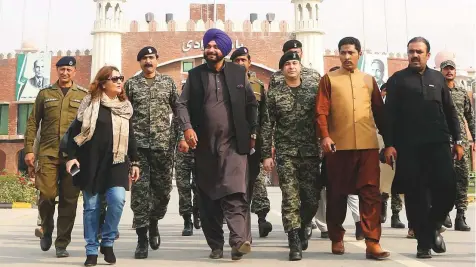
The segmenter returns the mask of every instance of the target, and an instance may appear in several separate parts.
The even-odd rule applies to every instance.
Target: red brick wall
[[[196,21],[197,21],[201,19],[204,21],[210,20],[214,20],[214,5],[212,4],[190,4],[190,19]],[[220,20],[225,21],[225,5],[223,4],[217,4],[217,20]]]

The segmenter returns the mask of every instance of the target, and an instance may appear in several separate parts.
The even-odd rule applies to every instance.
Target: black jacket
[[[451,134],[454,140],[461,140],[461,131],[458,120],[457,113],[444,77],[440,72],[427,67],[422,74],[409,68],[404,69],[395,73],[387,82],[387,94],[385,106],[386,117],[388,120],[386,133],[384,140],[386,147],[395,146],[412,146],[432,143],[445,142],[449,142]]]
[[[248,154],[250,150],[250,138],[252,133],[256,133],[257,121],[257,103],[256,98],[253,93],[249,93],[245,88],[247,86],[246,81],[246,71],[243,67],[233,63],[225,62],[224,73],[226,83],[230,97],[232,111],[237,143],[237,152],[241,154]],[[205,63],[191,70],[190,69],[188,78],[190,82],[190,97],[187,103],[187,107],[192,127],[196,133],[199,141],[201,138],[201,128],[203,117],[203,112],[204,94],[205,90],[208,86],[208,67]]]

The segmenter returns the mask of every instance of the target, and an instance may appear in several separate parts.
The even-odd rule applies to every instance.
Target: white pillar
[[[120,71],[122,68],[122,35],[125,29],[125,25],[123,19],[123,15],[122,4],[126,2],[126,0],[94,0],[96,3],[97,14],[92,33],[93,37],[92,62],[91,71],[91,78],[93,80],[98,70],[105,65],[111,65],[116,66]],[[109,12],[114,15],[109,20],[106,16],[108,9],[112,9]]]
[[[323,0],[293,0],[291,1],[295,6],[295,32],[297,40],[301,41],[303,48],[303,55],[302,64],[307,67],[310,67],[317,70],[322,75],[324,72],[324,55],[323,38],[325,34],[319,27],[318,22],[319,17],[316,8]],[[309,11],[307,8],[308,3],[311,8],[311,16],[309,16]]]

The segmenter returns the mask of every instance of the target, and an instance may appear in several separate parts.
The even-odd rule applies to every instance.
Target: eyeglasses
[[[124,80],[124,76],[113,76],[115,77],[111,77],[107,79],[110,80],[114,83],[116,83],[120,80],[122,83]]]

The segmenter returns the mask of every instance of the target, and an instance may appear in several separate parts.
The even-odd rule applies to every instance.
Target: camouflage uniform
[[[402,210],[402,207],[403,203],[400,194],[392,194],[391,197],[391,209],[395,214],[395,212],[398,213]],[[382,193],[382,200],[383,202],[387,202],[390,197],[388,193]]]
[[[267,193],[266,185],[267,181],[267,174],[265,170],[264,171],[263,166],[264,165],[260,164],[260,173],[257,178],[253,189],[251,208],[251,212],[258,214],[264,213],[265,214],[269,213],[270,209],[270,202]]]
[[[285,78],[281,70],[279,70],[274,73],[270,76],[269,90],[271,90],[281,84],[285,82]],[[301,69],[301,77],[306,79],[308,78],[317,81],[317,85],[319,82],[321,77],[319,73],[315,69],[309,68],[302,66]]]
[[[251,203],[251,212],[265,216],[270,210],[270,202],[267,195],[266,184],[266,173],[263,168],[261,163],[259,173],[253,186],[253,189]],[[263,104],[262,106],[263,99],[261,99],[261,94],[264,93],[264,85],[261,80],[258,79],[255,72],[249,71],[249,81],[251,85],[257,99],[260,104],[258,110],[258,122],[261,123],[265,120],[261,117],[266,115],[265,108],[267,107]],[[256,150],[260,150],[261,143],[258,139],[258,143],[256,146]],[[261,151],[258,151],[257,154],[260,154]],[[259,134],[259,127],[258,129],[258,136]]]
[[[469,179],[469,167],[471,156],[471,147],[466,132],[466,128],[465,121],[466,121],[473,139],[475,138],[475,124],[473,111],[469,97],[466,90],[462,88],[455,87],[450,89],[452,99],[458,114],[458,118],[462,132],[461,136],[464,150],[464,154],[462,159],[458,161],[455,161],[455,170],[457,177],[457,197],[455,203],[456,210],[467,210],[468,203],[467,199],[467,195]]]
[[[180,216],[191,215],[193,211],[198,209],[197,196],[195,192],[192,187],[191,178],[194,179],[195,173],[194,159],[193,152],[181,153],[183,152],[177,152],[175,160],[175,171],[176,183],[179,195],[179,212]],[[192,200],[192,190],[193,192],[193,203]]]
[[[132,184],[131,193],[131,207],[134,213],[134,221],[136,228],[148,227],[150,221],[156,221],[162,219],[166,213],[172,187],[172,170],[174,146],[177,134],[175,125],[171,125],[170,117],[173,112],[178,95],[175,83],[171,77],[158,73],[150,86],[142,73],[129,79],[124,86],[128,97],[133,106],[134,112],[132,119],[133,128],[137,142],[139,159],[141,171],[141,178],[136,182]],[[171,124],[177,123],[175,116]]]
[[[320,188],[317,180],[322,153],[316,136],[315,113],[315,101],[319,80],[319,74],[308,76],[302,76],[302,82],[299,88],[293,90],[284,82],[279,84],[268,91],[267,107],[268,119],[264,121],[262,127],[263,149],[262,147],[263,158],[271,158],[272,139],[274,139],[276,150],[276,160],[280,186],[282,193],[282,219],[285,232],[301,228],[305,225],[309,225],[317,212]]]

